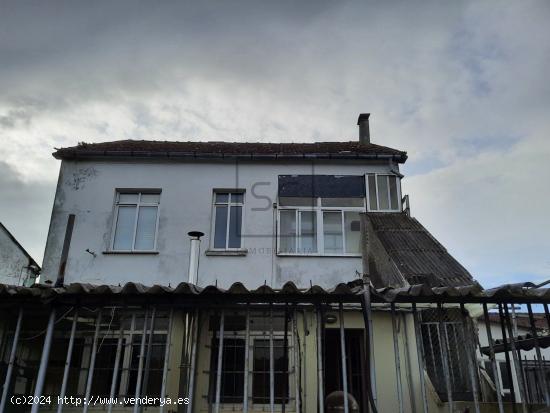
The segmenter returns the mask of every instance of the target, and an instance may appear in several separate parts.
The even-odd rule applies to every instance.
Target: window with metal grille
[[[262,405],[270,403],[271,372],[273,372],[274,386],[274,404],[288,403],[289,399],[288,364],[291,354],[291,332],[287,332],[286,364],[285,365],[284,315],[276,312],[271,319],[267,312],[251,312],[248,337],[248,343],[246,333],[246,316],[241,314],[227,314],[224,318],[224,331],[222,357],[222,367],[220,373],[220,403],[231,404],[242,404],[244,399],[244,380],[245,374],[249,375],[247,394],[249,399],[253,404]],[[211,346],[210,371],[210,387],[209,396],[210,402],[215,402],[218,370],[219,344],[219,327],[220,319],[217,315],[211,317],[209,327],[212,335]],[[273,371],[271,371],[271,364],[270,357],[271,349],[269,336],[273,327]],[[248,372],[246,372],[245,357],[246,345],[249,350],[249,361]]]
[[[473,395],[468,370],[468,357],[473,357],[467,350],[461,311],[457,309],[444,309],[442,328],[440,331],[439,310],[428,309],[421,312],[421,330],[425,364],[429,377],[441,400],[447,401],[447,385],[444,367],[445,353],[451,386],[452,395],[454,400],[473,400]]]

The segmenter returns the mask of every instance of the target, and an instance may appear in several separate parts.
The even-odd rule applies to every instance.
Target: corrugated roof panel
[[[417,282],[425,276],[425,281],[431,286],[461,286],[474,284],[475,281],[469,272],[456,260],[448,252],[417,220],[404,213],[367,213],[376,235],[402,275],[411,283]]]

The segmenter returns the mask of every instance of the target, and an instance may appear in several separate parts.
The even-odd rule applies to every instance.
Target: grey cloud
[[[532,175],[544,177],[547,167],[543,161],[524,169],[524,163],[549,149],[547,116],[550,108],[550,84],[547,72],[550,65],[550,8],[547,1],[503,2],[497,0],[453,2],[315,1],[207,1],[155,3],[123,0],[115,2],[30,2],[2,1],[0,8],[0,124],[5,161],[29,183],[40,178],[54,182],[58,164],[49,156],[54,146],[74,145],[78,142],[123,139],[211,139],[297,141],[356,139],[356,114],[371,111],[373,142],[408,150],[411,157],[403,170],[411,172],[410,185],[417,212],[461,256],[488,280],[492,261],[453,239],[465,240],[469,234],[466,223],[475,221],[480,233],[477,248],[491,249],[491,238],[483,223],[519,213],[510,184],[517,175],[524,195],[548,204],[549,198],[527,182]],[[543,266],[514,265],[509,251],[520,251],[524,243],[512,240],[509,247],[500,244],[492,249],[508,251],[494,259],[518,272],[545,275]],[[490,185],[479,185],[466,166],[482,176],[501,170],[502,176]],[[477,202],[477,191],[503,200],[497,207]],[[532,260],[540,263],[543,247],[532,246]],[[510,164],[516,175],[506,175],[498,157]],[[530,221],[525,234],[538,234],[534,221]],[[475,203],[476,212],[456,207]],[[460,185],[465,178],[477,184],[468,188]],[[543,219],[541,210],[533,210],[533,219]]]
[[[0,190],[1,194],[0,209],[0,220],[39,264],[41,263],[49,222],[55,189],[55,183],[51,182],[35,181],[27,182],[8,165],[0,160]]]

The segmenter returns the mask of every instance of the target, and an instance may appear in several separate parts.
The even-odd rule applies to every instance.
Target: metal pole
[[[498,304],[499,320],[504,348],[506,367],[506,373],[508,376],[510,384],[510,393],[512,401],[512,407],[513,413],[517,412],[516,405],[517,400],[516,398],[510,358],[509,351],[509,346],[506,332],[505,323],[503,312],[502,304]],[[501,374],[503,373],[501,370]]]
[[[321,307],[317,307],[317,353],[318,375],[318,381],[319,413],[324,413],[324,394],[323,371],[323,354],[322,341],[323,327],[322,312]],[[304,316],[304,325],[306,320]]]
[[[283,363],[284,367],[283,386],[282,409],[282,413],[285,413],[286,409],[286,397],[287,399],[289,385],[288,380],[288,303],[286,303],[284,313],[284,328],[283,351]]]
[[[471,331],[469,327],[468,318],[463,302],[460,306],[462,320],[464,343],[466,350],[466,354],[471,385],[472,389],[475,412],[480,413],[479,396],[478,390],[477,375],[477,365],[475,349],[474,345],[472,343]]]
[[[66,358],[63,376],[61,388],[59,396],[62,402],[58,403],[57,413],[61,413],[64,405],[64,397],[65,397],[68,380],[74,344],[76,330],[78,318],[78,309],[75,310],[72,323],[70,336],[68,345]]]
[[[191,346],[191,357],[189,381],[189,387],[188,391],[189,403],[187,407],[187,412],[192,412],[193,407],[194,395],[194,385],[196,365],[196,358],[198,342],[200,337],[200,319],[201,315],[199,310],[197,308],[195,311],[195,316],[193,336]]]
[[[121,314],[119,322],[120,324],[119,330],[119,334],[115,358],[111,383],[110,394],[109,398],[110,398],[107,408],[107,412],[110,413],[112,412],[116,391],[116,387],[118,379],[119,368],[122,351],[122,346],[124,334],[124,324],[123,319]]]
[[[398,395],[399,411],[400,413],[404,413],[401,376],[401,369],[400,362],[399,345],[398,340],[399,338],[396,320],[395,319],[395,305],[392,301],[391,306],[391,316],[393,336],[394,354],[395,363],[396,381],[397,391]]]
[[[94,333],[91,352],[86,385],[85,394],[85,398],[88,402],[90,400],[91,390],[92,383],[95,363],[97,350],[97,342],[99,334],[101,322],[102,315],[101,308],[98,309],[98,314],[96,317],[95,331]],[[83,413],[86,413],[88,410],[89,404],[85,403],[83,407]]]
[[[166,397],[166,389],[167,377],[169,366],[169,361],[171,346],[171,336],[173,325],[173,308],[171,308],[169,314],[168,327],[165,348],[164,361],[163,365],[162,380],[160,396],[162,398]],[[163,413],[164,409],[164,405],[162,403],[159,407],[159,413]],[[191,396],[188,394],[189,400],[190,398],[189,402],[191,402]]]
[[[377,392],[376,373],[374,349],[374,333],[372,315],[371,301],[370,294],[370,284],[366,285],[363,293],[363,297],[365,302],[365,310],[368,323],[368,329],[369,351],[370,356],[369,358],[370,378],[372,393],[373,404],[376,406],[377,402]]]
[[[221,382],[222,376],[223,351],[224,329],[224,324],[225,314],[224,309],[221,310],[220,319],[218,346],[217,373],[216,385],[215,404],[215,413],[219,413],[220,409]]]
[[[340,342],[341,352],[342,374],[342,379],[344,398],[344,413],[349,413],[348,387],[347,378],[346,352],[346,348],[344,323],[343,307],[343,303],[340,302],[339,307],[340,331]]]
[[[44,341],[40,363],[35,387],[34,396],[34,400],[39,400],[42,394],[48,363],[52,340],[55,321],[56,309],[52,308],[48,322],[46,333]],[[35,413],[39,411],[40,403],[32,403],[31,413]]]
[[[496,362],[491,329],[487,307],[487,303],[483,303],[484,318],[490,354],[490,358],[492,365],[493,372],[493,376],[495,381],[496,392],[499,412],[503,413],[504,409],[503,404],[501,392],[501,386]]]
[[[426,380],[424,372],[425,368],[424,354],[422,337],[420,325],[416,305],[416,303],[412,303],[412,307],[415,330],[418,363],[420,376],[420,386],[423,403],[423,412],[428,413],[428,403],[426,391]]]
[[[135,413],[139,412],[140,408],[139,398],[141,397],[141,388],[143,376],[143,372],[145,352],[145,345],[147,334],[147,322],[149,311],[148,307],[144,315],[142,331],[142,335],[140,345],[140,350],[138,366],[136,387],[135,390],[135,402],[133,411]]]
[[[274,378],[274,364],[273,327],[273,308],[270,304],[270,316],[269,320],[270,328],[269,340],[270,374],[270,413],[274,413],[275,396],[274,391],[274,385],[275,387]]]
[[[248,390],[249,368],[249,352],[250,346],[249,342],[250,336],[250,311],[247,306],[246,314],[245,341],[245,346],[244,369],[244,383],[243,388],[244,386],[243,403],[243,412],[246,413],[248,412]]]
[[[149,334],[147,348],[147,353],[145,363],[144,375],[142,387],[146,395],[147,394],[148,388],[148,384],[150,371],[151,357],[152,352],[154,331],[156,314],[156,307],[153,307],[151,318],[151,322],[149,330]]]
[[[524,381],[523,376],[523,370],[520,357],[516,348],[515,341],[512,324],[508,310],[507,305],[504,305],[504,312],[506,325],[510,339],[510,343],[511,347],[514,364],[514,368],[516,376],[522,407],[522,411],[525,413],[528,411],[527,406],[527,388]],[[513,386],[513,381],[511,385]]]
[[[411,407],[411,413],[416,413],[416,397],[413,386],[412,373],[411,360],[409,339],[408,330],[407,314],[402,314],[401,318],[403,322],[404,340],[404,349],[405,363],[407,382],[407,387],[409,399]]]
[[[300,350],[298,338],[297,315],[296,309],[294,306],[293,315],[293,340],[292,347],[293,345],[294,362],[295,384],[295,395],[296,413],[300,413],[300,376],[301,368],[299,360],[299,354]]]
[[[437,303],[438,311],[438,332],[439,340],[442,356],[443,371],[444,371],[446,389],[447,393],[449,410],[452,413],[453,411],[453,402],[452,389],[451,378],[449,372],[447,344],[445,326],[443,320],[443,308],[441,303]]]
[[[0,412],[3,413],[4,411],[7,400],[8,392],[10,386],[11,378],[15,362],[17,347],[18,342],[21,329],[23,314],[23,307],[20,307],[18,313],[16,325],[15,329],[14,334],[10,356],[5,378],[0,405]]]
[[[536,352],[537,359],[537,363],[539,367],[539,376],[541,380],[546,406],[550,406],[550,396],[547,385],[546,376],[544,369],[537,331],[531,305],[529,302],[527,306],[531,328],[532,335],[534,339],[535,348]]]

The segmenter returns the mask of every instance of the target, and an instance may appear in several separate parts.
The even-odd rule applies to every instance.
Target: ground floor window
[[[284,313],[275,312],[270,319],[269,312],[250,313],[249,322],[248,342],[246,331],[246,314],[229,314],[225,316],[222,357],[220,396],[220,403],[229,403],[238,404],[243,403],[245,391],[245,375],[248,375],[248,385],[247,394],[251,403],[258,404],[270,404],[271,368],[271,351],[273,355],[274,403],[279,404],[289,402],[289,363],[292,353],[292,333],[290,320],[286,321],[287,337],[285,341],[285,320]],[[216,396],[219,349],[219,324],[221,318],[217,315],[210,318],[211,346],[210,377],[210,401],[215,402]],[[245,360],[247,347],[249,364],[247,369]]]
[[[153,397],[160,397],[168,321],[168,313],[156,311],[153,327],[151,314],[139,309],[124,312],[119,308],[102,309],[101,320],[97,337],[95,333],[98,310],[79,309],[70,364],[68,370],[66,396],[85,397],[91,367],[93,370],[90,395],[106,398],[110,395],[118,351],[119,359],[114,390],[114,397],[134,397],[136,393],[136,384],[138,380],[142,338],[145,333],[145,343],[143,351],[144,362],[141,370],[142,378],[141,394]],[[9,395],[26,395],[33,394],[43,345],[48,313],[44,314],[29,314],[23,318],[23,326],[18,342],[15,364],[10,382]],[[57,397],[60,393],[65,369],[73,320],[74,310],[68,309],[63,316],[58,317],[54,330],[43,394]],[[13,340],[13,326],[10,326],[0,345],[0,370],[5,374]],[[95,347],[95,359],[92,367],[92,354]]]
[[[450,382],[454,400],[474,400],[468,372],[468,357],[472,357],[466,346],[466,338],[460,310],[456,309],[445,309],[443,316],[442,328],[440,331],[439,314],[436,309],[428,309],[421,312],[421,329],[426,371],[441,400],[447,401],[447,388],[444,367],[445,353],[449,374]]]

